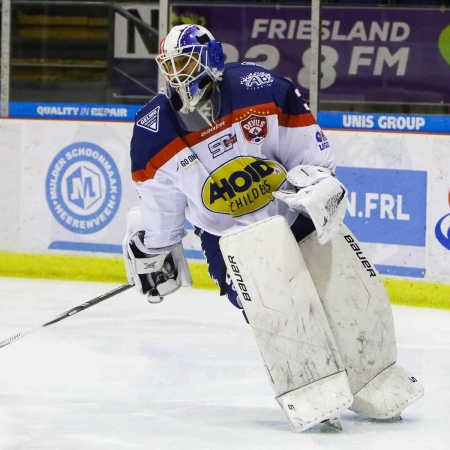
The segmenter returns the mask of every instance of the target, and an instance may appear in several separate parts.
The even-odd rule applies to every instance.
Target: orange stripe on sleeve
[[[149,179],[153,179],[158,169],[159,169],[173,157],[182,150],[186,148],[186,144],[178,137],[165,147],[153,157],[148,162],[145,169],[138,170],[132,173],[132,177],[133,181],[137,182],[141,182],[145,181]]]
[[[305,113],[296,115],[280,114],[279,119],[279,125],[285,127],[291,128],[298,127],[303,127],[317,124],[317,123],[312,113],[309,112]]]

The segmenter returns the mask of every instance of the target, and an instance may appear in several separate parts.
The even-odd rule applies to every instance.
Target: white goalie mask
[[[160,53],[156,59],[158,65],[166,81],[166,94],[169,99],[176,93],[181,101],[181,106],[173,109],[184,114],[192,113],[200,101],[205,101],[212,91],[211,83],[221,79],[224,65],[224,58],[221,44],[215,40],[211,33],[205,28],[199,25],[180,25],[172,28],[166,38],[160,42]]]

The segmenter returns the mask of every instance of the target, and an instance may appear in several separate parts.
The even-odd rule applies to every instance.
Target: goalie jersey
[[[285,216],[290,226],[299,214],[289,210],[286,204],[273,198],[272,192],[278,189],[294,189],[286,179],[286,172],[299,164],[316,165],[334,169],[334,161],[328,140],[316,122],[300,93],[291,82],[255,63],[226,63],[222,79],[219,83],[220,110],[212,125],[190,133],[180,125],[175,112],[165,94],[159,94],[139,111],[136,117],[131,144],[132,177],[136,185],[141,203],[142,218],[145,225],[145,245],[149,248],[160,248],[179,243],[185,234],[184,225],[186,219],[193,225],[214,235],[220,236],[277,214]]]

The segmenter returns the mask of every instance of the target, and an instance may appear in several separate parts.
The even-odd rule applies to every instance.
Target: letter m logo
[[[91,207],[101,199],[102,193],[100,175],[89,168],[85,166],[81,166],[72,173],[66,180],[67,196],[67,200],[83,210],[85,210]]]

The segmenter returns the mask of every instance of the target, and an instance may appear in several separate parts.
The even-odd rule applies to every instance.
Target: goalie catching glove
[[[291,209],[311,218],[316,229],[318,242],[322,245],[332,239],[339,229],[342,223],[346,213],[347,199],[347,190],[339,181],[329,169],[321,167],[309,165],[301,165],[293,168],[287,174],[287,180],[300,190],[296,191],[281,190],[273,192],[274,197],[285,202]]]
[[[128,211],[127,220],[127,232],[123,244],[123,253],[125,261],[127,276],[129,284],[136,286],[140,293],[146,296],[149,302],[154,303],[158,303],[162,301],[164,297],[176,291],[182,286],[192,286],[192,280],[187,262],[181,242],[171,246],[155,249],[150,249],[144,246],[144,239],[145,233],[142,229],[140,210],[139,208],[135,208]]]

